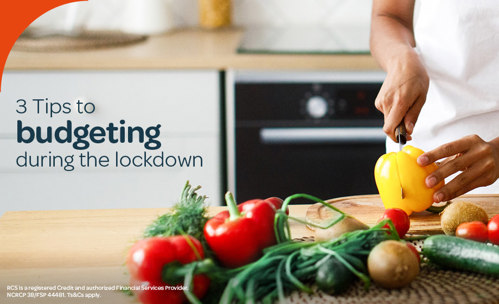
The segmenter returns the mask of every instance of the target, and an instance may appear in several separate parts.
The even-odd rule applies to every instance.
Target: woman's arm
[[[373,3],[371,25],[371,31],[370,44],[371,52],[383,69],[387,70],[392,66],[400,63],[399,56],[403,53],[409,53],[413,52],[412,48],[415,47],[415,42],[413,30],[413,22],[414,0],[374,0]]]
[[[370,45],[371,53],[383,69],[388,73],[375,102],[377,109],[384,113],[384,132],[395,141],[395,129],[403,120],[410,136],[425,100],[428,89],[429,79],[425,69],[418,55],[414,50],[415,44],[413,29],[413,22],[414,0],[373,0]]]
[[[431,151],[422,154],[417,160],[420,165],[425,166],[439,160],[444,159],[437,170],[428,176],[425,182],[428,187],[432,187],[449,176],[455,173],[461,172],[447,184],[434,194],[434,202],[440,202],[450,200],[476,188],[493,184],[499,177],[499,136],[490,142],[486,142],[476,135],[472,135],[443,145]]]
[[[373,4],[370,45],[372,54],[383,69],[388,73],[375,102],[378,109],[385,114],[384,132],[395,141],[394,131],[403,119],[408,132],[412,133],[414,125],[425,102],[429,83],[429,79],[425,69],[418,55],[414,49],[415,43],[413,28],[413,22],[414,0],[374,0]],[[499,177],[499,137],[487,143],[475,134],[443,145],[425,153],[419,157],[418,163],[423,166],[442,160],[440,167],[426,178],[426,186],[432,187],[449,176],[459,173],[455,178],[434,194],[434,201],[439,202],[452,199],[473,189],[494,183]]]

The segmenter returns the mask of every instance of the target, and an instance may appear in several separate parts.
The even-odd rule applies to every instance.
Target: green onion
[[[321,265],[331,258],[335,258],[357,277],[363,281],[366,288],[370,286],[370,281],[365,263],[368,255],[374,246],[385,240],[400,240],[392,221],[387,219],[366,230],[359,230],[345,233],[339,238],[333,240],[318,242],[307,242],[291,240],[289,220],[293,220],[322,229],[329,228],[348,216],[340,210],[311,195],[303,194],[295,194],[285,199],[281,208],[276,212],[274,228],[278,243],[265,249],[261,258],[254,262],[236,269],[228,269],[218,266],[211,261],[204,260],[189,264],[193,268],[176,270],[180,275],[185,274],[185,285],[191,287],[192,277],[196,274],[204,273],[211,278],[212,282],[225,285],[219,303],[227,304],[238,303],[272,303],[276,300],[285,301],[285,296],[295,290],[311,293],[317,271]],[[339,213],[340,217],[325,226],[315,225],[293,217],[286,215],[286,210],[289,203],[295,198],[304,198],[321,203]],[[188,299],[193,303],[198,303],[194,295],[186,292]],[[388,228],[383,227],[388,224]]]

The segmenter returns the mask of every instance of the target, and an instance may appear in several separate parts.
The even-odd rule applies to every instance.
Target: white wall
[[[267,25],[275,26],[298,25],[327,25],[350,24],[368,24],[370,20],[371,0],[352,0],[348,1],[342,0],[235,0],[233,15],[236,24],[244,26]]]
[[[233,24],[239,26],[278,26],[301,25],[313,26],[318,25],[323,26],[348,25],[368,25],[370,20],[371,0],[238,0],[233,0]],[[122,29],[126,23],[130,20],[127,16],[127,6],[137,0],[91,0],[87,2],[68,4],[49,12],[34,22],[36,26],[62,26],[69,6],[80,6],[80,18],[87,28],[94,29]],[[162,1],[168,4],[169,12],[165,12],[165,19],[169,15],[175,27],[193,27],[198,25],[198,0],[139,0],[147,1],[151,4],[156,1]]]

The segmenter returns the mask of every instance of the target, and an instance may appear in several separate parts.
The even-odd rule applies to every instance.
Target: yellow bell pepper
[[[403,210],[409,215],[413,212],[418,212],[423,211],[430,207],[433,203],[433,193],[444,185],[444,180],[432,188],[428,188],[425,183],[425,178],[439,167],[434,163],[422,168],[417,162],[417,157],[424,153],[423,151],[407,144],[400,152],[392,152],[381,156],[378,160],[375,166],[375,179],[378,190],[383,203],[386,209],[393,208],[398,208]],[[402,199],[401,191],[402,187],[404,196]]]

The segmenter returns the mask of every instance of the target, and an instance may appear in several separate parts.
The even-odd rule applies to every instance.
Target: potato
[[[414,252],[407,246],[405,242],[401,241],[387,240],[389,241],[384,241],[375,246],[369,254],[367,263],[369,274],[373,281],[378,285],[382,287],[391,289],[404,287],[414,280],[418,275],[420,270],[418,258]]]
[[[486,211],[480,207],[474,204],[468,202],[462,201],[457,201],[447,206],[441,214],[441,227],[445,234],[450,235],[454,235],[457,227],[462,223],[476,221],[480,221],[487,224],[488,218]]]
[[[343,234],[351,231],[368,229],[369,227],[360,221],[353,217],[348,215],[342,220],[331,227],[326,229],[322,229],[316,226],[325,227],[331,224],[334,220],[338,219],[341,215],[340,213],[320,203],[316,203],[308,208],[306,214],[306,219],[309,224],[307,226],[310,230],[314,231],[314,236],[316,241],[325,241],[337,238]]]
[[[356,219],[348,216],[342,220],[331,227],[326,229],[316,228],[314,232],[316,241],[324,241],[331,240],[337,238],[343,234],[347,232],[358,230],[364,230],[369,228],[368,226]]]

